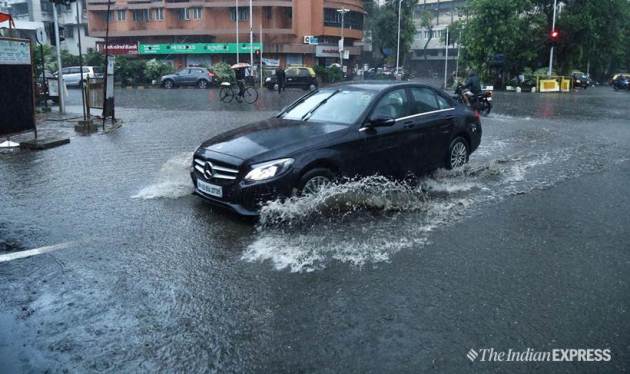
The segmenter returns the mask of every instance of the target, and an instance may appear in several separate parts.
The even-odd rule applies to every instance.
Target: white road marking
[[[20,251],[12,253],[0,255],[0,263],[5,262],[11,261],[17,259],[28,257],[32,256],[46,253],[70,247],[77,243],[74,241],[70,241],[72,242],[67,242],[33,249],[29,250]]]

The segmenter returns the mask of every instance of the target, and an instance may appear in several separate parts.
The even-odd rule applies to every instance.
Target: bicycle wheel
[[[252,87],[249,87],[245,89],[243,96],[244,101],[249,104],[252,104],[256,102],[258,98],[258,94],[257,90]]]
[[[229,103],[233,100],[234,96],[234,92],[232,91],[231,87],[228,87],[222,86],[219,91],[219,100],[225,103]]]

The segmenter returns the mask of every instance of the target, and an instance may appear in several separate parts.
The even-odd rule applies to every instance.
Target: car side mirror
[[[396,121],[393,117],[385,116],[380,116],[368,120],[363,126],[360,130],[360,131],[364,131],[378,127],[389,127],[394,125]]]

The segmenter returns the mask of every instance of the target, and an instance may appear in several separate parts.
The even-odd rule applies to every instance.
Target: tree
[[[379,8],[374,10],[374,16],[370,22],[370,28],[372,39],[373,47],[381,53],[384,58],[388,58],[392,63],[395,58],[398,38],[397,39],[398,19],[398,0],[388,0],[385,4]],[[413,21],[413,11],[415,7],[415,2],[410,0],[403,0],[401,10],[400,57],[400,61],[405,61],[407,54],[411,47],[416,31]]]
[[[427,30],[427,39],[423,47],[423,55],[425,63],[428,66],[427,48],[429,44],[433,37],[433,24],[432,19],[433,17],[430,11],[423,11],[420,15],[420,27]]]

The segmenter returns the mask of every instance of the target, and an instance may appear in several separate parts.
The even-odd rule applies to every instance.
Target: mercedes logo
[[[213,177],[214,173],[213,166],[211,162],[206,162],[204,168],[204,175],[205,175],[207,179],[211,179]]]

